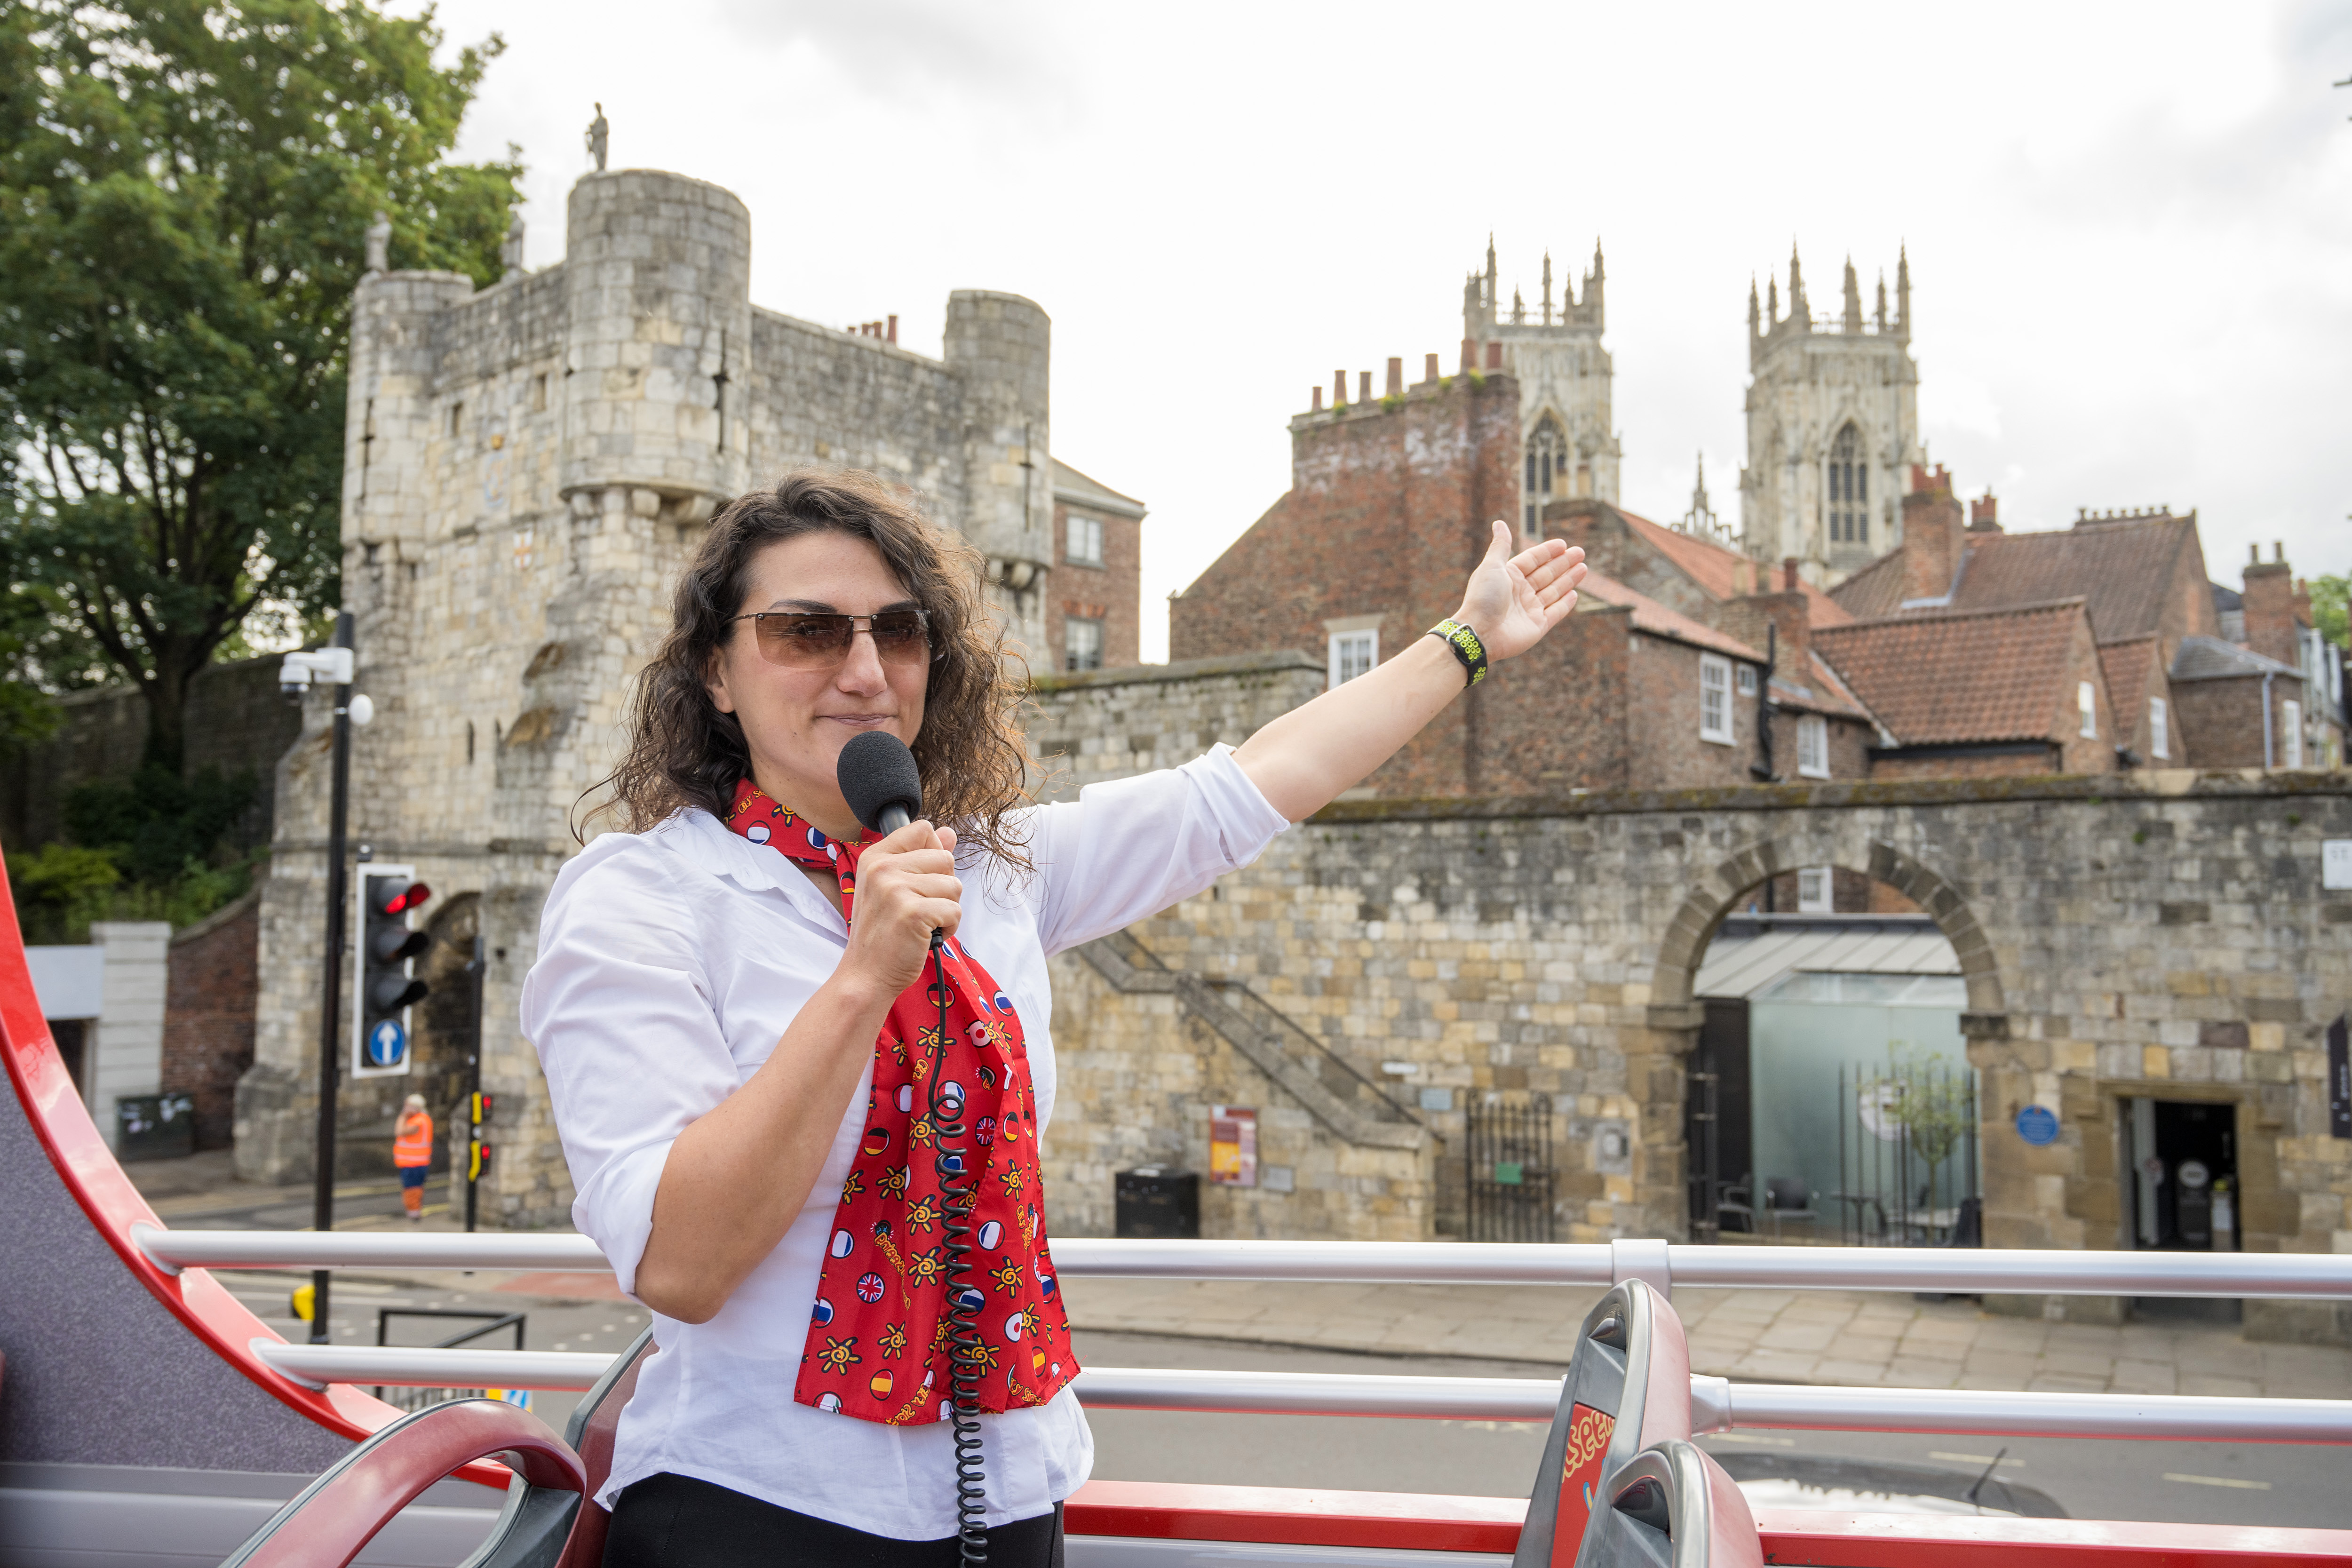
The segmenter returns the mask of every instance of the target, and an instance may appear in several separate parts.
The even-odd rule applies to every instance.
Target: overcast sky
[[[1832,310],[1848,255],[1871,286],[1909,247],[1924,438],[1966,494],[1995,489],[2011,529],[2063,526],[2082,505],[2197,507],[2212,575],[2234,586],[2249,542],[2281,540],[2302,574],[2352,569],[2352,0],[2274,5],[1077,5],[685,0],[441,0],[451,43],[505,35],[459,153],[482,158],[517,142],[528,165],[529,265],[562,258],[565,190],[589,164],[582,132],[600,99],[611,123],[612,166],[677,170],[738,192],[753,216],[752,299],[832,326],[898,314],[902,344],[937,354],[948,291],[975,286],[1028,295],[1054,318],[1053,451],[1145,502],[1144,657],[1165,658],[1165,595],[1186,584],[1286,488],[1289,417],[1333,372],[1458,353],[1460,285],[1495,232],[1504,288],[1537,292],[1543,249],[1579,276],[1601,240],[1626,507],[1665,521],[1685,512],[1699,450],[1717,511],[1737,521],[1748,290],[1801,247],[1817,310]]]

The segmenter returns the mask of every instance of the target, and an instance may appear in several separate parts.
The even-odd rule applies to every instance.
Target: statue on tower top
[[[373,214],[373,221],[364,232],[365,250],[365,271],[371,275],[384,272],[388,267],[388,248],[393,228],[385,212],[379,210]]]
[[[601,173],[606,170],[609,131],[609,127],[600,101],[595,103],[595,117],[587,129],[585,135],[586,147],[594,159],[596,171]]]

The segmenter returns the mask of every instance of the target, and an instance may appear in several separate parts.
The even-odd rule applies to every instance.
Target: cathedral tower
[[[1811,316],[1800,258],[1792,247],[1788,279],[1789,311],[1781,316],[1777,279],[1760,306],[1752,282],[1748,305],[1751,379],[1746,398],[1748,459],[1740,477],[1743,545],[1748,554],[1771,563],[1796,557],[1808,579],[1826,587],[1901,543],[1900,498],[1910,464],[1924,460],[1917,436],[1917,368],[1910,354],[1911,318],[1907,255],[1899,255],[1893,317],[1882,274],[1873,311],[1865,318],[1858,277],[1850,259],[1845,265],[1841,313],[1835,318]]]
[[[1599,242],[1579,299],[1572,281],[1562,279],[1558,306],[1554,304],[1551,258],[1544,256],[1540,302],[1533,315],[1517,289],[1507,313],[1501,307],[1496,254],[1490,237],[1484,271],[1469,275],[1464,292],[1464,369],[1497,368],[1512,375],[1519,384],[1523,446],[1521,528],[1532,534],[1541,504],[1548,500],[1591,496],[1614,503],[1619,500],[1620,448],[1612,416],[1612,358],[1601,342],[1605,319],[1603,260]]]

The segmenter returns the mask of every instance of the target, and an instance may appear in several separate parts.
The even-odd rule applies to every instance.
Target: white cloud
[[[1688,508],[1690,454],[1704,447],[1717,511],[1737,514],[1747,289],[1801,242],[1816,301],[1831,300],[1849,253],[1870,285],[1908,245],[1927,433],[1966,491],[1998,482],[2011,526],[2063,524],[2079,505],[2195,504],[2217,570],[2273,538],[2308,572],[2352,566],[2352,472],[2342,432],[2352,384],[2352,7],[2314,0],[2228,7],[1979,5],[1958,26],[1947,14],[1850,4],[1778,11],[1747,5],[1240,6],[731,5],[697,0],[662,11],[605,0],[443,0],[451,37],[508,35],[466,139],[473,156],[520,142],[530,164],[530,263],[554,260],[592,99],[605,100],[616,164],[671,167],[737,190],[753,213],[755,300],[836,324],[897,312],[911,346],[935,348],[951,288],[1005,288],[1037,299],[1055,321],[1055,449],[1102,480],[1146,499],[1146,647],[1162,647],[1160,604],[1262,512],[1287,483],[1286,419],[1332,372],[1456,352],[1460,281],[1495,230],[1505,282],[1536,289],[1542,249],[1579,276],[1603,237],[1628,506],[1666,519]]]

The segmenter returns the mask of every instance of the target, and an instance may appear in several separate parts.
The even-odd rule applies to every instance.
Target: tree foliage
[[[394,268],[445,268],[495,280],[519,163],[452,164],[446,158],[487,65],[504,47],[496,36],[437,66],[435,16],[387,17],[360,0],[16,0],[0,7],[0,320],[1,530],[15,584],[37,592],[51,641],[75,638],[148,699],[150,758],[179,767],[186,684],[260,609],[309,618],[337,602],[347,326],[373,212],[392,216]]]
[[[2307,584],[2311,598],[2313,623],[2331,642],[2340,647],[2347,646],[2347,600],[2352,600],[2352,574],[2327,574],[2310,579]]]

